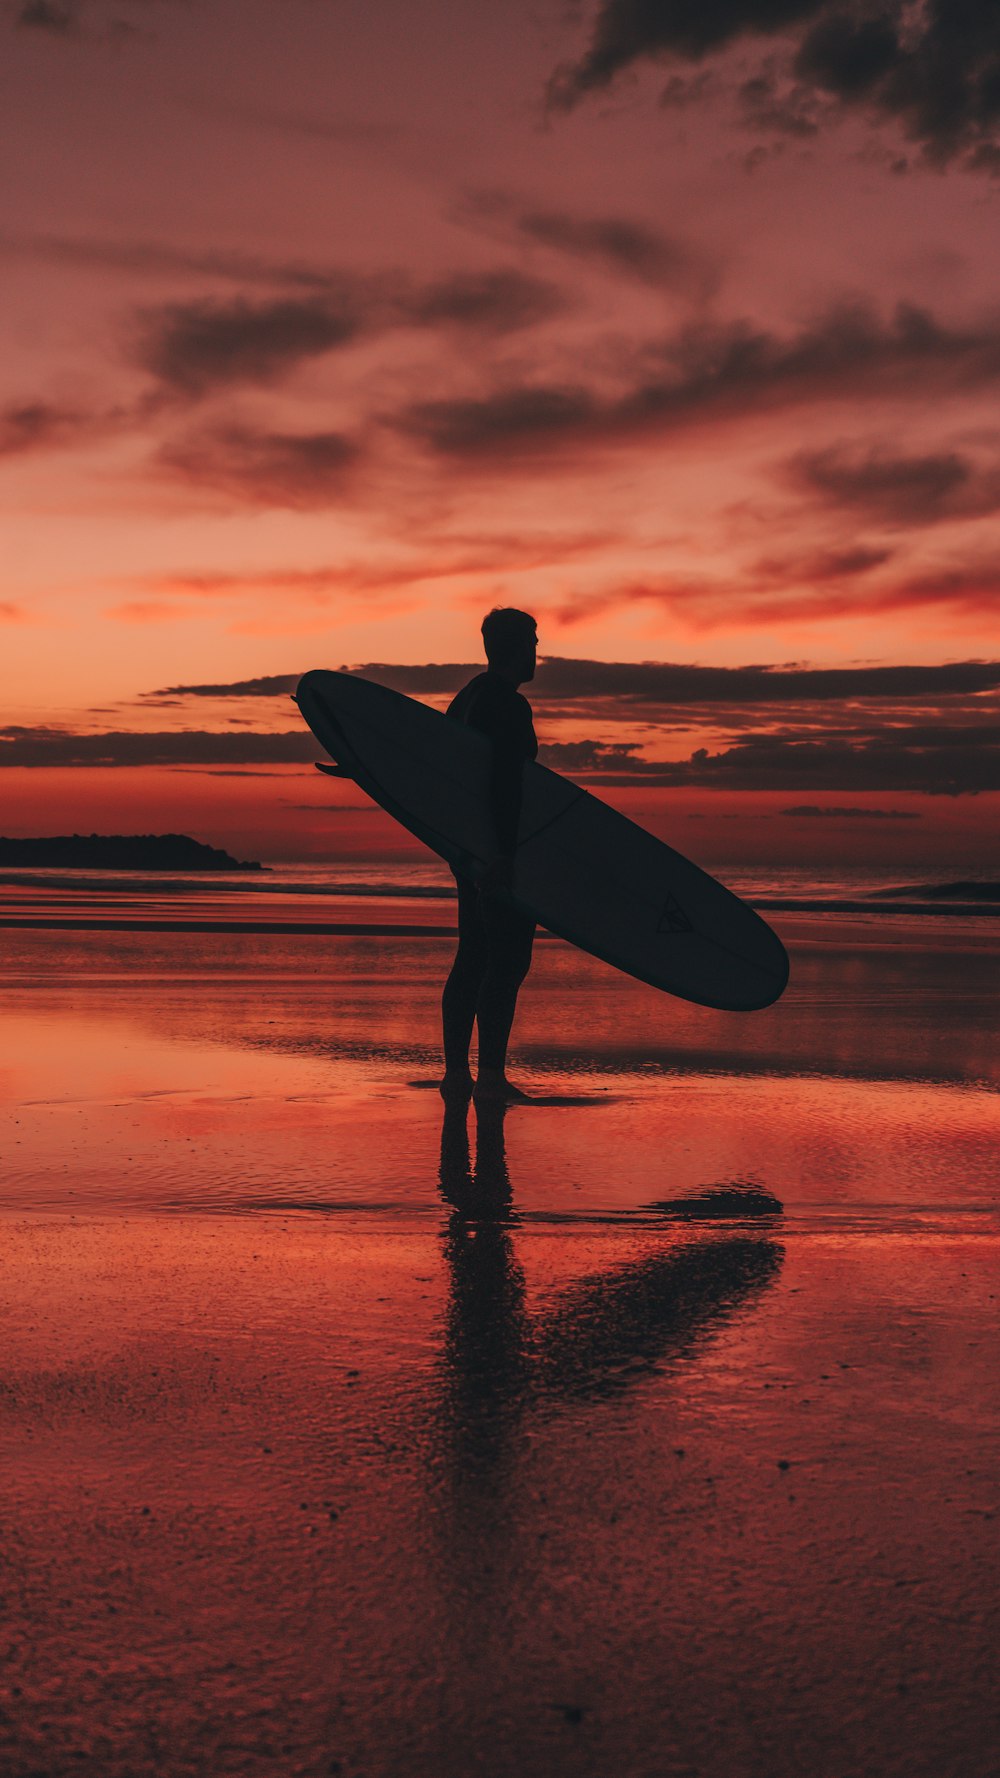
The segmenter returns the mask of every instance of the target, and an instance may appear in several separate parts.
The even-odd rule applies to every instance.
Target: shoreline
[[[50,911],[0,912],[0,930],[30,938],[31,933],[114,935],[166,935],[231,938],[240,936],[281,939],[365,938],[455,941],[458,923],[442,921],[438,907],[425,901],[406,905],[406,917],[372,918],[372,902],[363,899],[358,918],[302,920],[298,908],[268,910],[270,917],[261,917],[256,910],[238,911],[229,906],[217,913],[183,907],[175,911],[142,913],[102,907],[90,912]],[[1000,923],[995,910],[978,907],[958,912],[932,905],[925,909],[846,908],[769,906],[762,901],[751,905],[768,912],[770,924],[788,948],[858,948],[970,950],[997,953],[1000,948]],[[577,950],[571,943],[539,925],[536,942]]]

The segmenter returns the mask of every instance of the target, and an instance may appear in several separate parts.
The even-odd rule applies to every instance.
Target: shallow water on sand
[[[197,935],[80,935],[60,944],[56,969],[49,934],[30,934],[9,945],[0,1051],[0,1089],[10,1127],[4,1195],[8,1208],[272,1210],[441,1213],[442,1105],[431,1086],[439,1066],[438,998],[450,944],[430,938],[269,938],[253,944]],[[521,1003],[512,1068],[546,1103],[511,1111],[503,1133],[514,1204],[522,1217],[638,1217],[677,1197],[735,1183],[772,1193],[794,1214],[982,1213],[995,1206],[1000,1132],[999,973],[994,949],[941,940],[923,949],[817,942],[807,934],[794,942],[793,984],[778,1006],[754,1015],[716,1013],[663,996],[559,944],[542,945]]]
[[[786,998],[763,1015],[719,1015],[668,1000],[554,943],[541,945],[518,1025],[516,1072],[551,1102],[492,1115],[445,1108],[436,1092],[437,999],[450,945],[434,937],[8,932],[0,994],[5,1218],[0,1256],[0,1414],[6,1666],[0,1768],[11,1777],[304,1778],[607,1778],[857,1778],[986,1778],[996,1768],[1000,1431],[997,972],[996,942],[935,932],[883,946],[844,924],[788,922],[794,976]]]

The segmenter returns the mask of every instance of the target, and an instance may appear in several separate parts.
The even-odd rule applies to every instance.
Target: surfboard
[[[585,789],[537,762],[525,762],[521,816],[510,891],[511,903],[552,933],[643,982],[697,1004],[725,1010],[756,1010],[772,1004],[787,986],[789,958],[776,934],[753,909],[688,859]],[[378,805],[461,874],[480,875],[496,854],[487,790],[492,745],[484,736],[412,698],[354,674],[317,670],[303,676],[294,695],[304,720],[333,761]]]

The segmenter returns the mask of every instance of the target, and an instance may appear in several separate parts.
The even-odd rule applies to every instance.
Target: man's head
[[[530,614],[514,608],[495,608],[488,613],[482,624],[483,640],[489,667],[516,685],[529,681],[534,677],[536,663],[537,635],[536,621]]]

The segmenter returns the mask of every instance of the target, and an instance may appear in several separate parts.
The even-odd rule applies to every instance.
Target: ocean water
[[[86,922],[7,929],[0,983],[0,1101],[6,1133],[4,1203],[26,1209],[195,1209],[440,1216],[449,1212],[447,1129],[434,1085],[440,1074],[440,994],[454,946],[449,926],[392,920],[402,901],[381,903],[385,925],[352,918],[366,903],[343,901],[353,920],[324,932],[302,924],[130,920],[127,908]],[[791,1214],[861,1218],[977,1217],[997,1209],[996,1157],[1000,1147],[1000,960],[995,921],[894,919],[894,932],[844,916],[792,913],[777,920],[791,957],[791,984],[776,1005],[752,1014],[706,1010],[645,986],[556,939],[540,944],[519,1004],[510,1067],[544,1103],[509,1115],[505,1139],[510,1205],[523,1217],[568,1221],[656,1217],[677,1200],[735,1188],[770,1194]]]
[[[0,870],[0,924],[94,920],[103,923],[153,921],[333,925],[451,924],[454,893],[450,872],[431,855],[414,863],[275,863],[259,873],[151,873],[31,868]],[[908,881],[856,865],[821,873],[808,867],[754,868],[721,865],[713,873],[739,895],[767,913],[849,914],[860,921],[883,924],[935,918],[970,922],[973,931],[1000,916],[1000,884],[984,877],[977,882],[938,874]]]
[[[440,992],[455,941],[451,874],[431,856],[407,864],[279,864],[264,872],[175,874],[9,869],[0,873],[0,927],[4,928],[0,1104],[18,1120],[7,1183],[8,1203],[299,1207],[441,1212],[441,1104],[411,1082],[433,1083],[440,1068]],[[777,1004],[754,1015],[710,1011],[661,994],[543,933],[515,1027],[512,1064],[535,1092],[553,1101],[512,1137],[520,1212],[541,1217],[641,1216],[682,1195],[749,1185],[807,1213],[983,1212],[996,1205],[995,1155],[1000,1147],[1000,905],[998,885],[925,881],[902,884],[853,866],[825,876],[805,869],[733,870],[718,873],[770,918],[791,952],[791,985]],[[335,1146],[338,1167],[328,1178],[316,1142]]]

